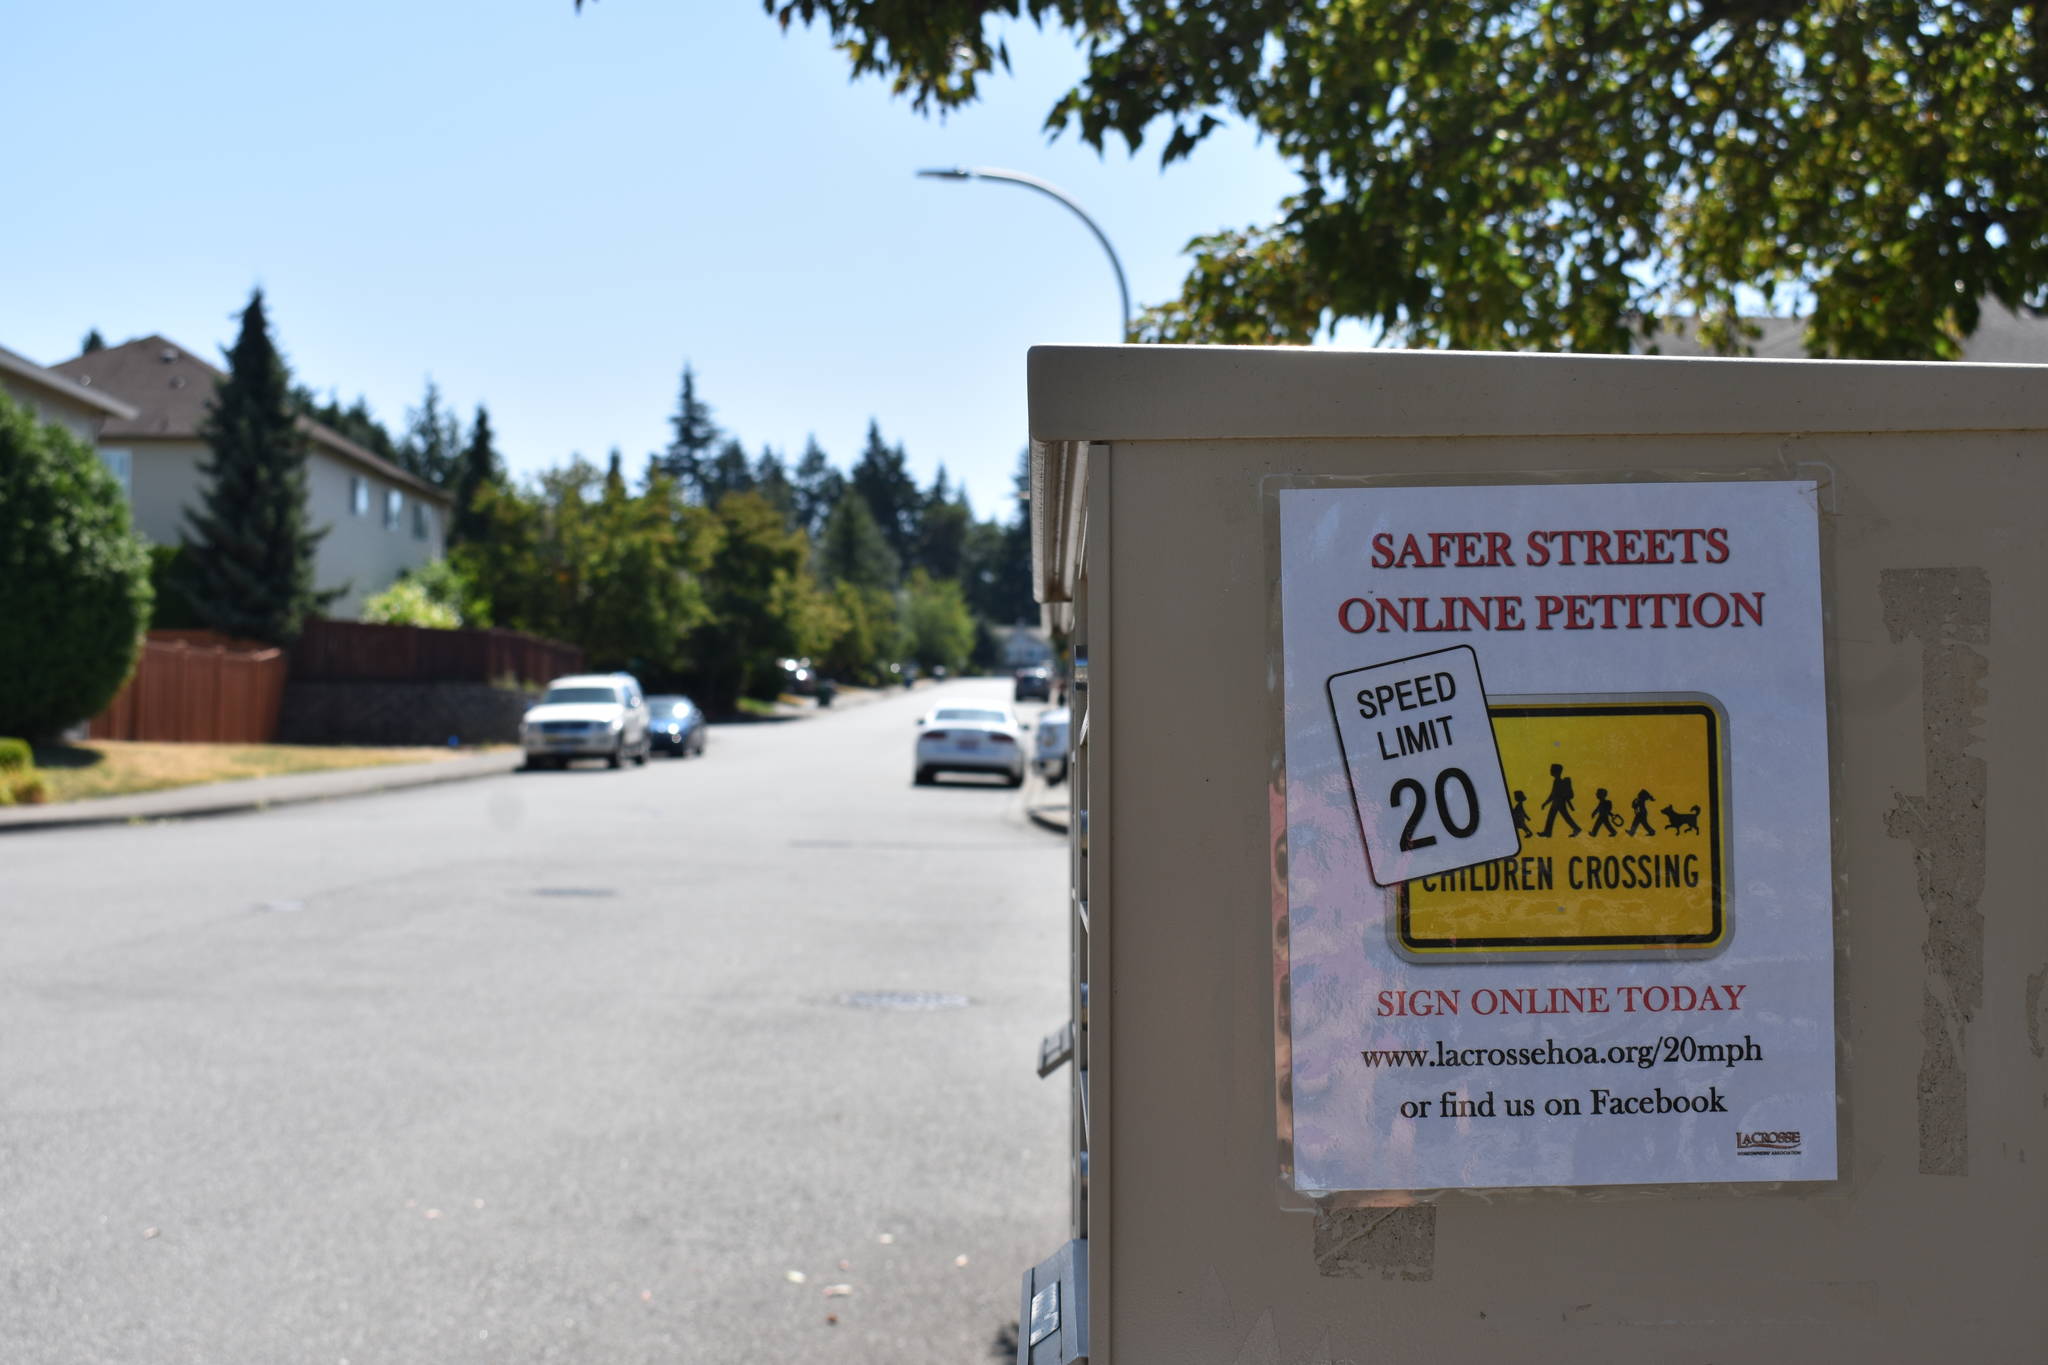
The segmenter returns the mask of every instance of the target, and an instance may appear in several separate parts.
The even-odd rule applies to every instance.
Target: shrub
[[[146,544],[131,531],[127,499],[92,447],[55,424],[38,424],[23,407],[0,393],[0,630],[5,630],[7,667],[0,670],[0,731],[36,738],[53,735],[104,708],[132,672],[152,604]]]
[[[33,751],[27,741],[14,738],[0,738],[0,775],[8,776],[33,770]]]
[[[155,600],[150,622],[150,629],[173,630],[190,630],[207,628],[208,623],[186,589],[193,576],[190,549],[183,546],[153,545],[149,548],[150,564],[150,581]]]
[[[364,603],[361,619],[366,622],[454,630],[462,625],[461,615],[455,607],[434,599],[423,584],[413,578],[401,578],[384,591],[370,598]]]

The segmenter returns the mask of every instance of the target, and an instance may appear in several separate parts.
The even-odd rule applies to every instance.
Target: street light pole
[[[1042,193],[1058,201],[1075,214],[1089,229],[1109,257],[1119,290],[1122,324],[1119,339],[1127,343],[1131,337],[1130,302],[1125,276],[1116,252],[1102,230],[1070,196],[1047,182],[1019,172],[985,167],[958,167],[918,170],[918,177],[962,181],[972,179],[981,179],[1018,184]]]

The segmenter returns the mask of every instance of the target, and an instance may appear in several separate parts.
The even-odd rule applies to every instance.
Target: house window
[[[350,476],[350,499],[352,515],[365,516],[369,513],[370,499],[367,480],[359,476]]]
[[[394,530],[400,525],[404,501],[402,493],[395,489],[386,490],[384,504],[384,526],[387,531]]]
[[[100,452],[103,463],[119,483],[124,493],[132,501],[133,494],[132,481],[132,455],[130,450],[117,448],[103,448]]]
[[[415,538],[423,541],[429,539],[431,524],[431,513],[426,503],[416,500],[413,506],[413,533]]]

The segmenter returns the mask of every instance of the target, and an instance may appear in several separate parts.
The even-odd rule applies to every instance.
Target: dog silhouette
[[[1663,807],[1662,812],[1668,823],[1668,830],[1673,833],[1688,830],[1696,834],[1699,832],[1699,822],[1700,806],[1696,803],[1689,812],[1677,812],[1670,804]]]

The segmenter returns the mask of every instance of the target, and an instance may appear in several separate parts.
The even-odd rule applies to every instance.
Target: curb
[[[493,776],[514,771],[524,759],[522,753],[510,752],[423,763],[401,764],[241,780],[54,805],[9,808],[0,812],[0,837],[16,832],[212,817]]]

